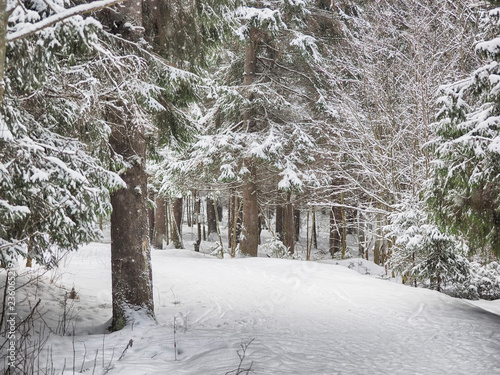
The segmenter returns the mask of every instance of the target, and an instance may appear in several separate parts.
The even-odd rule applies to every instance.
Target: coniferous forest
[[[500,7],[499,1],[453,0],[0,0],[0,361],[3,374],[388,374],[493,374],[500,370]]]

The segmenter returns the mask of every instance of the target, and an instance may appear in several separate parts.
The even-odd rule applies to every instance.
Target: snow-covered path
[[[236,351],[242,343],[253,341],[248,348],[243,366],[252,365],[255,374],[476,374],[481,375],[500,374],[500,316],[488,312],[466,301],[455,299],[433,291],[411,288],[388,281],[361,275],[352,270],[331,264],[262,258],[222,260],[185,250],[153,251],[153,264],[157,326],[141,321],[119,332],[107,335],[103,346],[103,335],[84,335],[98,330],[87,326],[92,322],[103,327],[110,313],[109,245],[93,244],[73,255],[62,271],[61,281],[69,290],[74,285],[80,296],[76,342],[86,342],[87,354],[84,368],[93,368],[93,352],[103,347],[105,355],[104,362],[113,364],[109,374],[223,374],[237,368],[239,361]],[[72,350],[58,350],[71,345],[72,339],[52,336],[50,341],[56,362],[72,362]],[[76,363],[79,370],[84,353],[81,345],[76,345]],[[118,361],[129,339],[134,339],[134,346]],[[176,325],[177,362],[174,357],[174,316]],[[103,360],[99,360],[96,367],[101,368]]]

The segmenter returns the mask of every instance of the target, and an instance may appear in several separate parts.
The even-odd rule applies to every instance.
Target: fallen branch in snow
[[[242,368],[244,359],[245,359],[246,355],[246,350],[255,339],[251,339],[247,344],[241,343],[241,349],[237,350],[237,353],[239,357],[240,361],[237,369],[230,371],[225,373],[225,375],[236,374],[234,375],[247,374],[254,371],[252,370],[253,360],[250,364],[248,368]]]
[[[132,347],[133,345],[133,341],[134,340],[130,339],[126,347],[119,358],[118,361],[122,359],[124,356],[129,347]]]

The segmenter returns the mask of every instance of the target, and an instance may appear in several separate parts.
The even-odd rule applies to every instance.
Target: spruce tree
[[[293,200],[295,195],[305,189],[306,185],[318,181],[310,166],[314,159],[316,147],[314,139],[319,134],[325,118],[323,105],[325,98],[324,84],[321,66],[328,63],[322,59],[321,51],[323,40],[315,34],[314,24],[318,17],[315,6],[310,2],[279,1],[270,3],[249,1],[230,15],[235,23],[232,39],[222,47],[213,64],[217,87],[206,104],[208,110],[203,119],[204,131],[185,157],[185,162],[172,164],[169,169],[174,173],[212,184],[236,184],[242,186],[239,192],[243,202],[243,220],[240,249],[245,255],[256,256],[258,247],[260,204],[280,196],[289,206],[287,218],[288,246],[293,249]]]
[[[466,282],[470,274],[469,263],[465,257],[467,249],[460,240],[455,237],[444,234],[435,225],[431,224],[422,201],[414,200],[407,200],[396,206],[397,212],[390,214],[391,224],[385,228],[389,237],[396,238],[394,252],[388,263],[391,269],[402,276],[404,283],[417,285],[419,283],[441,292],[444,286],[451,283],[461,285]]]
[[[476,51],[486,59],[485,63],[465,79],[443,87],[439,103],[441,107],[436,125],[437,139],[432,145],[435,154],[433,177],[429,187],[429,203],[434,211],[437,222],[445,230],[462,235],[467,239],[472,250],[491,250],[500,256],[500,94],[498,77],[500,73],[500,40],[497,36],[500,29],[500,8],[496,8],[488,12],[483,29],[484,40],[476,45]]]
[[[64,10],[59,2],[46,0],[9,3],[9,9],[1,15],[8,16],[8,32],[0,42],[5,50],[5,63],[0,120],[0,247],[2,264],[19,256],[29,257],[46,266],[56,266],[62,250],[75,250],[79,244],[98,239],[100,234],[95,224],[99,218],[110,213],[109,192],[123,186],[121,179],[108,169],[111,159],[102,159],[90,144],[107,144],[108,129],[101,125],[98,84],[90,79],[93,68],[87,61],[99,53],[96,42],[99,24],[94,19],[75,16],[77,7]],[[91,4],[81,9],[88,11],[95,8]],[[55,19],[65,19],[64,23],[51,22]]]

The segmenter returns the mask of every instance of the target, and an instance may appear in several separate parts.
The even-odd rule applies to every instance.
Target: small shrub
[[[282,259],[291,259],[295,257],[289,252],[289,248],[284,245],[282,241],[273,237],[273,238],[269,239],[266,244],[262,245],[261,246],[262,251],[269,257],[281,258]]]
[[[500,299],[500,264],[497,262],[493,262],[486,265],[482,265],[477,262],[470,262],[470,277],[463,283],[456,283],[450,290],[450,295],[461,298],[472,299],[482,299],[491,300]]]

